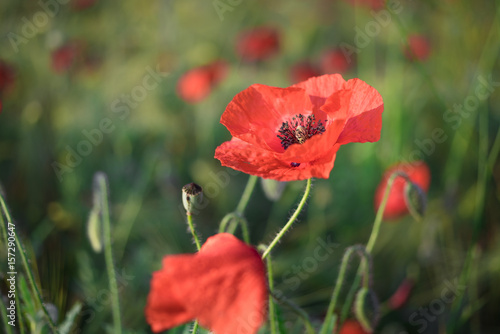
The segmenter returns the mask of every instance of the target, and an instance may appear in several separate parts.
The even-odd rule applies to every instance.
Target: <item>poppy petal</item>
[[[312,109],[312,105],[308,96],[303,89],[297,88],[280,88],[257,84],[255,84],[236,95],[227,107],[221,118],[221,123],[227,127],[232,136],[257,145],[264,149],[270,149],[277,152],[282,152],[283,149],[277,136],[278,130],[283,121],[298,114],[311,113]]]
[[[348,120],[346,125],[338,140],[339,144],[346,144],[352,142],[374,142],[379,140],[382,126],[382,114],[384,107],[382,98],[375,88],[370,86],[361,80],[357,79],[347,81],[346,88],[352,90],[352,95],[349,104],[348,115],[347,113]]]
[[[257,251],[239,240],[231,234],[222,233],[209,238],[197,254],[193,255],[178,255],[165,257],[162,270],[154,273],[147,305],[145,312],[147,320],[155,332],[166,330],[196,318],[202,326],[206,327],[218,334],[229,334],[241,332],[250,333],[256,333],[266,318],[267,293],[267,284],[264,265]]]
[[[303,88],[309,96],[315,108],[316,109],[320,108],[325,102],[327,98],[335,92],[343,89],[346,82],[340,74],[328,74],[323,76],[314,77],[302,82],[292,86],[292,87],[296,87]]]

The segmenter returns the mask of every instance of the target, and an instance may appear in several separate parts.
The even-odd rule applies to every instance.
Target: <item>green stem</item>
[[[247,206],[254,189],[258,178],[257,176],[251,175],[249,178],[246,186],[242,196],[239,202],[235,211],[236,213],[241,215],[242,216],[246,207]]]
[[[370,263],[369,256],[364,246],[357,245],[355,246],[348,247],[342,259],[341,265],[335,286],[325,318],[320,333],[322,334],[326,334],[328,330],[328,327],[333,317],[336,305],[343,283],[344,283],[348,265],[349,264],[351,255],[355,252],[360,253],[361,259],[361,265],[363,269],[365,278],[363,284],[367,288],[369,283],[370,267]]]
[[[199,320],[196,320],[193,325],[193,328],[191,333],[194,334],[196,334],[199,326],[198,321]]]
[[[276,326],[276,315],[275,304],[273,300],[271,294],[269,297],[269,318],[271,330],[271,334],[275,334],[277,333]],[[268,282],[270,294],[274,289],[273,274],[272,265],[272,261],[270,256],[269,255],[266,261],[267,265]]]
[[[366,252],[370,255],[372,251],[379,233],[383,216],[387,202],[389,197],[390,191],[394,182],[397,177],[402,177],[409,181],[408,176],[402,172],[396,171],[389,177],[384,194],[382,201],[377,211],[376,217],[373,226],[372,231],[366,246]],[[343,307],[341,312],[341,316],[340,323],[342,323],[346,318],[352,304],[355,295],[360,283],[361,277],[360,273],[362,269],[360,267],[357,274],[355,279],[350,289],[346,298],[346,302]]]
[[[201,245],[193,225],[192,216],[190,212],[186,212],[188,224],[192,235],[196,245],[198,251],[200,250],[201,246]]]
[[[113,259],[111,243],[111,229],[110,216],[108,202],[108,189],[106,177],[104,173],[98,173],[96,176],[98,183],[102,211],[103,231],[105,250],[105,259],[108,277],[111,296],[112,308],[114,327],[114,333],[122,333],[120,309],[119,299],[116,276],[113,263]]]
[[[28,281],[33,292],[37,300],[41,307],[44,314],[47,319],[50,328],[53,333],[58,333],[58,331],[44,304],[41,294],[38,288],[35,283],[34,276],[29,265],[29,262],[23,246],[14,227],[13,231],[17,248],[18,248],[25,271],[28,277]],[[2,209],[7,221],[7,225],[13,225],[10,214],[7,208],[4,200],[2,195],[0,193],[0,202]]]
[[[303,196],[295,212],[294,213],[285,225],[277,235],[265,251],[262,256],[263,260],[269,254],[276,244],[280,241],[283,236],[293,224],[303,208],[309,195],[311,187],[312,179],[308,179],[307,182],[306,188]]]

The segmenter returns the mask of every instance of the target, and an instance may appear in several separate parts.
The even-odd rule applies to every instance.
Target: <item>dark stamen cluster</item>
[[[326,129],[321,120],[317,121],[315,119],[315,115],[310,115],[306,117],[301,114],[294,116],[291,121],[283,122],[279,130],[280,134],[276,136],[281,140],[282,147],[286,150],[290,145],[298,143],[301,144],[306,140],[317,134],[322,134]]]

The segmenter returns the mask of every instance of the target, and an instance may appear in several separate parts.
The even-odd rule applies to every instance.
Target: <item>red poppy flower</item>
[[[355,320],[349,319],[344,322],[339,332],[339,334],[370,334],[369,332],[365,331],[359,322]]]
[[[368,7],[374,10],[378,10],[384,8],[385,6],[385,0],[349,0],[349,1],[352,5],[359,6],[363,6]]]
[[[390,168],[385,172],[381,182],[377,188],[375,195],[375,210],[377,210],[381,203],[383,198],[388,179],[392,173],[398,170],[406,173],[412,182],[413,182],[426,192],[429,188],[430,182],[430,171],[427,165],[423,161],[419,161],[412,164],[402,163],[396,165]],[[396,177],[392,186],[384,213],[384,219],[393,219],[401,217],[409,212],[404,197],[404,190],[406,182],[402,177]]]
[[[83,46],[80,42],[74,41],[64,45],[53,51],[52,56],[52,68],[55,72],[59,74],[64,72],[70,69],[75,63],[77,58],[82,52]]]
[[[343,73],[347,71],[351,66],[352,61],[348,60],[342,51],[337,49],[329,50],[324,53],[321,58],[321,66],[323,73]]]
[[[291,67],[290,74],[292,82],[295,83],[307,80],[307,79],[320,75],[320,74],[317,68],[310,63],[306,61],[304,61],[296,64]]]
[[[258,27],[241,33],[238,37],[236,45],[236,52],[243,60],[251,62],[264,60],[275,54],[279,49],[279,35],[276,29],[269,27]]]
[[[213,331],[217,334],[256,333],[266,318],[268,292],[264,265],[258,252],[228,233],[222,233],[209,238],[197,254],[187,254],[166,256],[163,261],[163,268],[153,274],[150,291],[145,311],[145,315],[154,332],[160,332],[195,319],[199,321],[201,325]]]
[[[408,45],[404,47],[404,53],[407,59],[414,61],[414,60],[423,61],[429,57],[431,49],[428,39],[424,36],[416,34],[408,36]]]
[[[98,1],[96,0],[73,0],[71,4],[72,9],[76,11],[81,11],[91,7]]]
[[[212,90],[214,86],[224,79],[227,74],[227,63],[219,60],[207,65],[192,69],[185,73],[179,80],[177,84],[177,94],[185,101],[191,103],[195,103],[199,102],[208,96]]]
[[[14,83],[15,79],[15,72],[13,68],[9,65],[1,60],[0,61],[0,96],[11,89]]]
[[[227,127],[233,137],[231,141],[225,142],[216,149],[215,158],[220,160],[221,164],[246,173],[280,181],[304,180],[313,177],[328,178],[336,157],[336,153],[340,146],[352,142],[373,142],[379,140],[382,123],[383,100],[375,89],[359,79],[353,79],[346,82],[339,73],[315,77],[287,88],[280,88],[257,84],[253,85],[236,95],[227,107],[221,118],[221,123]]]
[[[389,305],[391,309],[398,309],[402,307],[408,300],[411,292],[414,286],[414,283],[412,279],[405,279],[394,293],[390,298],[389,301]]]

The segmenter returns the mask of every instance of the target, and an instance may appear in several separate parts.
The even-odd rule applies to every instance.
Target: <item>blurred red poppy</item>
[[[428,191],[430,184],[430,171],[427,165],[423,161],[419,161],[412,164],[406,163],[401,163],[389,168],[384,174],[382,180],[377,188],[375,195],[375,209],[376,211],[382,202],[388,179],[392,173],[399,170],[407,174],[411,181],[420,187],[424,192]],[[398,218],[408,213],[409,211],[405,201],[404,189],[406,182],[402,177],[396,177],[392,186],[384,213],[384,219],[389,219],[387,220]]]
[[[340,146],[352,142],[374,142],[379,140],[382,123],[383,102],[381,96],[375,89],[359,79],[352,79],[346,82],[339,73],[315,77],[287,88],[280,88],[257,84],[253,85],[236,95],[227,107],[221,118],[221,122],[229,130],[233,137],[231,141],[225,142],[216,149],[215,158],[220,160],[221,164],[246,173],[280,181],[304,180],[313,177],[328,178],[334,164],[336,153]]]
[[[60,74],[70,69],[76,63],[77,57],[81,55],[82,49],[82,45],[80,42],[72,41],[60,47],[52,52],[52,68],[56,73]]]
[[[408,300],[411,292],[414,286],[414,281],[411,279],[407,278],[402,282],[398,288],[390,298],[389,301],[389,307],[392,309],[398,309],[402,307]]]
[[[302,61],[292,66],[290,72],[291,79],[293,83],[304,81],[312,77],[319,76],[320,74],[317,68],[310,63],[306,61]]]
[[[370,332],[365,331],[359,322],[355,320],[349,319],[343,323],[343,324],[339,332],[339,334],[370,334]]]
[[[217,334],[256,333],[266,319],[268,294],[265,267],[258,252],[229,233],[221,233],[209,238],[197,254],[187,254],[166,256],[163,260],[163,268],[153,274],[150,291],[145,310],[145,315],[154,332],[160,332],[195,319],[199,321],[201,325],[213,331]]]
[[[321,58],[321,66],[323,73],[327,74],[330,73],[344,73],[351,67],[352,61],[351,59],[347,59],[343,52],[337,49],[329,50],[324,52]]]
[[[201,101],[209,95],[215,85],[216,85],[225,78],[227,74],[228,66],[226,62],[221,60],[210,63],[210,64],[192,69],[188,71],[179,78],[177,85],[177,93],[180,98],[189,103],[196,103]]]
[[[98,0],[73,0],[71,3],[71,8],[76,11],[79,11],[84,10],[93,6],[97,1]]]
[[[414,60],[423,61],[429,57],[431,49],[430,44],[428,40],[425,36],[415,34],[408,37],[408,45],[404,47],[404,53],[406,57],[410,60]]]
[[[236,52],[243,60],[251,62],[265,60],[278,52],[280,43],[278,31],[271,27],[266,27],[264,26],[245,31],[238,36],[236,47]]]
[[[12,87],[14,83],[15,79],[15,72],[12,66],[8,65],[8,64],[1,60],[0,61],[0,95],[1,97],[4,93],[9,91]]]
[[[378,10],[384,8],[385,6],[385,0],[348,0],[352,5],[359,6],[364,6],[370,8],[374,10]]]

